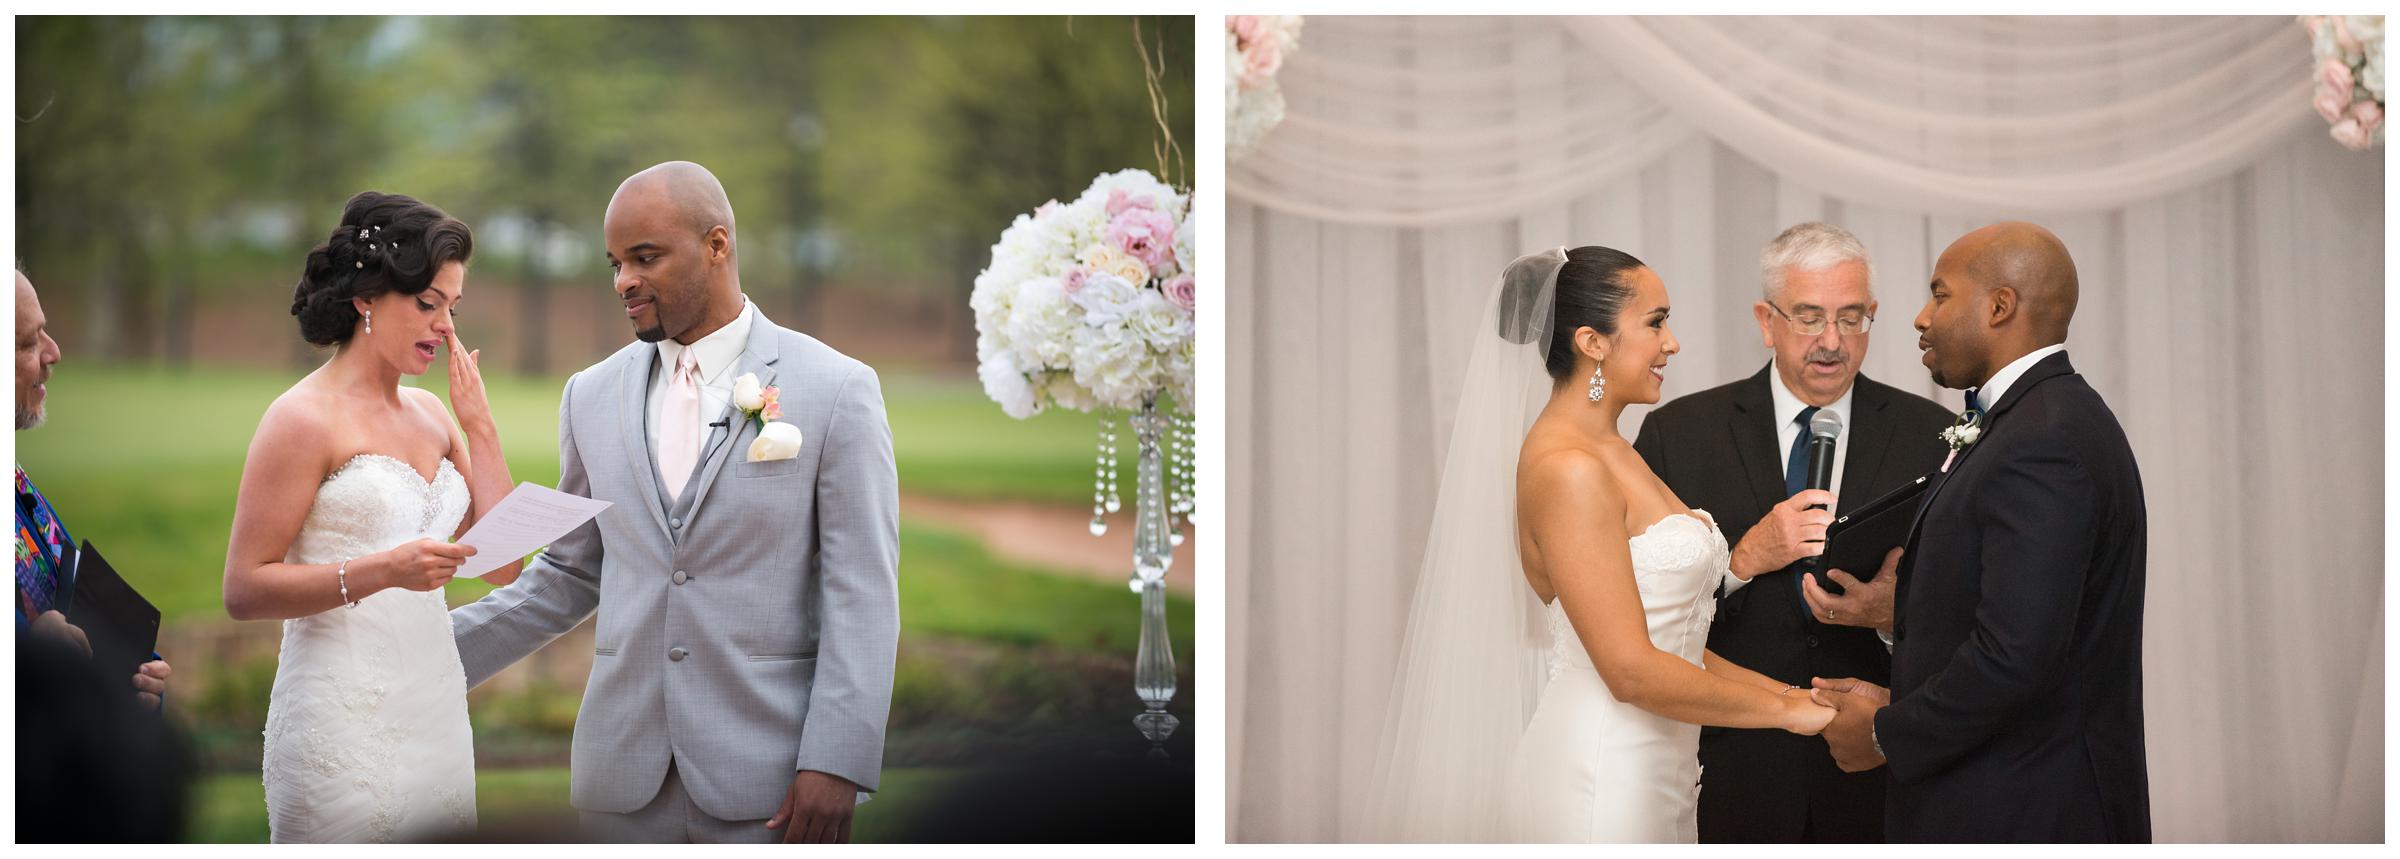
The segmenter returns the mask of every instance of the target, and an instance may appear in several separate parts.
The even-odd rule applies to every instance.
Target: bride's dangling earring
[[[1597,402],[1604,397],[1604,382],[1601,369],[1596,367],[1589,384],[1588,397],[1590,401]]]
[[[373,330],[372,327],[372,315],[371,310],[364,311],[365,325],[365,333],[371,335]]]

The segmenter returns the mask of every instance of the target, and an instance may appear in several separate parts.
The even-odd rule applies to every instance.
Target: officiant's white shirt
[[[1777,444],[1772,461],[1787,464],[1792,445],[1806,429],[1799,422],[1798,417],[1809,406],[1788,389],[1780,373],[1773,372],[1770,387],[1778,429],[1776,434]],[[1851,415],[1856,385],[1854,376],[1852,385],[1834,403],[1822,408],[1841,419],[1844,430],[1837,438],[1832,483],[1838,492],[1845,467],[1851,433]],[[1724,587],[1721,596],[1730,594],[1747,585],[1749,581],[1729,572],[1724,577]],[[1741,535],[1735,535],[1730,538],[1738,542]]]
[[[698,436],[704,445],[711,436],[710,424],[722,419],[731,399],[735,375],[732,370],[745,350],[756,314],[754,307],[744,295],[744,308],[735,320],[687,346],[668,338],[656,343],[659,364],[652,376],[647,398],[648,440],[654,455],[658,448],[664,393],[684,349],[693,350],[698,364],[701,397]]]

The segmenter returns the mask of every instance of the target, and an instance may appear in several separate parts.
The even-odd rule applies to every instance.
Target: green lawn
[[[17,435],[19,460],[80,539],[91,539],[168,618],[220,616],[222,564],[242,463],[259,415],[298,375],[250,370],[158,371],[69,363],[60,365],[52,383],[46,427]],[[1076,502],[1089,497],[1092,416],[1059,412],[1020,422],[1005,417],[971,381],[894,375],[884,380],[904,492],[966,498],[1007,498]],[[917,587],[934,603],[903,606],[913,615],[948,623],[991,596],[993,587],[1049,602],[1063,585],[995,585],[957,565],[977,562],[953,539],[905,524],[903,582],[921,576],[942,582],[939,592]],[[549,485],[556,483],[556,398],[562,381],[495,377],[487,381],[512,473],[518,480]],[[986,625],[991,632],[1049,640],[1082,635],[1087,630],[1043,631],[1040,624],[1014,620]],[[471,600],[487,590],[478,582],[465,582],[453,587],[454,598]],[[447,385],[438,372],[423,379],[438,391]]]
[[[566,768],[479,770],[476,778],[478,815],[485,837],[502,837],[519,832],[572,838],[575,813],[569,802],[569,776]],[[196,782],[190,841],[202,843],[265,843],[269,837],[261,779],[258,772],[215,774]],[[942,768],[885,769],[877,798],[857,810],[852,837],[860,843],[887,842],[905,837],[909,821],[960,772]]]

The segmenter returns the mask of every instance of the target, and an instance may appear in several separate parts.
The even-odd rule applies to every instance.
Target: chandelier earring
[[[1589,382],[1588,399],[1596,403],[1604,397],[1604,381],[1601,369],[1597,366]]]

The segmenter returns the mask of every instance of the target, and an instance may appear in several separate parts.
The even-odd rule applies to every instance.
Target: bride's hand
[[[438,591],[451,580],[466,559],[477,553],[472,547],[434,539],[420,539],[381,553],[380,582],[384,588],[395,587],[415,591]]]
[[[1813,736],[1822,732],[1838,712],[1833,708],[1816,703],[1807,687],[1796,687],[1779,694],[1778,699],[1784,709],[1782,729],[1804,736]]]
[[[448,337],[449,353],[448,370],[450,404],[462,430],[472,435],[479,432],[489,432],[495,429],[487,396],[479,368],[480,350],[468,351],[454,332]]]

